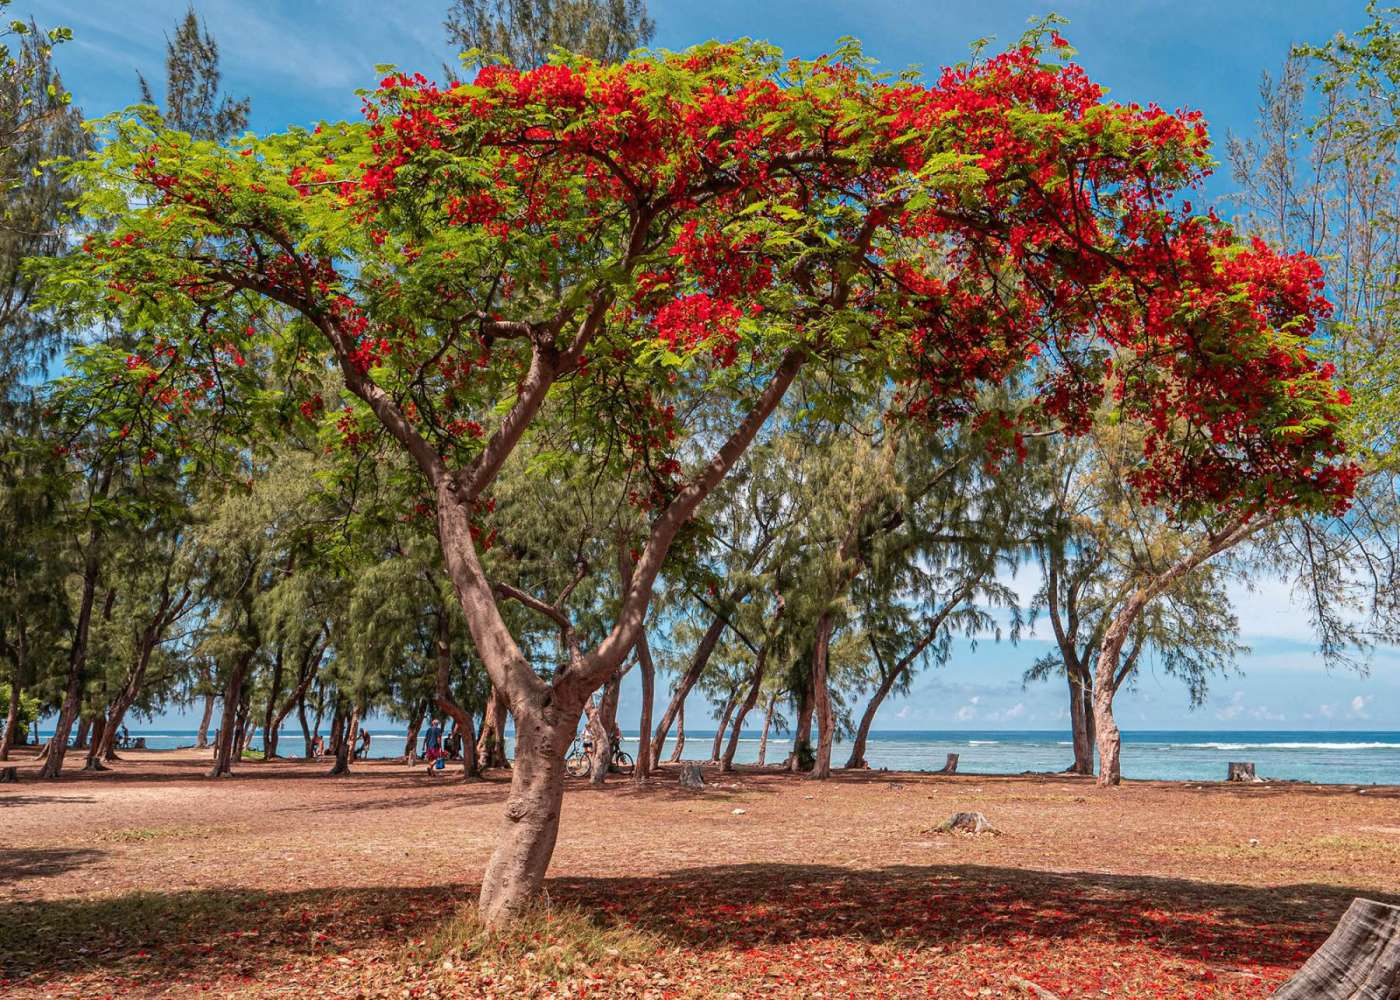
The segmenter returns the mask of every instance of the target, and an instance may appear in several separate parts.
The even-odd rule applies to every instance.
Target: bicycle
[[[566,757],[566,773],[572,777],[583,777],[591,775],[593,766],[591,755],[593,744],[592,738],[586,739],[582,736],[576,736]],[[631,774],[635,766],[633,758],[622,749],[620,743],[614,741],[608,771],[626,775]]]

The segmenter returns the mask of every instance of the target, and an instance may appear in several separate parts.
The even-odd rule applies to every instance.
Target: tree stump
[[[1257,783],[1263,780],[1256,775],[1254,762],[1229,762],[1227,781],[1236,782]]]
[[[704,790],[705,785],[700,764],[688,763],[682,766],[680,773],[679,782],[682,787],[696,791]]]
[[[956,773],[959,759],[959,754],[955,753],[948,753],[946,762],[944,767],[935,773],[942,774],[952,774]]]
[[[1274,996],[1274,1000],[1388,1000],[1400,994],[1400,908],[1357,897],[1351,904],[1330,936],[1302,967]]]
[[[984,815],[979,812],[958,812],[938,826],[934,828],[934,832],[962,832],[975,835],[986,833],[995,834],[999,832],[989,823]]]

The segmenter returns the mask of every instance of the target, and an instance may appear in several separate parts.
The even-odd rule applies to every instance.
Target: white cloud
[[[1364,719],[1369,717],[1366,709],[1368,704],[1369,698],[1365,696],[1358,695],[1353,698],[1350,703],[1350,717]]]
[[[1318,712],[1323,718],[1330,719],[1334,718],[1335,710],[1331,704],[1323,704],[1319,705]]]
[[[1010,720],[1020,718],[1025,714],[1026,710],[1024,703],[1019,702],[1003,714],[1003,719]]]
[[[968,721],[976,717],[976,710],[970,705],[964,705],[958,709],[955,716],[956,721]]]

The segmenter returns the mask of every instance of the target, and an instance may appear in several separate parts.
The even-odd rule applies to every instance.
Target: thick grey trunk
[[[485,869],[479,900],[479,913],[485,922],[497,927],[519,916],[541,889],[557,837],[564,786],[564,756],[578,724],[582,706],[525,704],[521,699],[511,706],[516,720],[516,746],[510,793],[495,849]]]
[[[1274,1000],[1391,1000],[1400,995],[1400,907],[1357,897],[1351,904],[1330,936],[1294,976],[1273,995]]]
[[[235,755],[235,731],[239,710],[243,697],[244,675],[251,658],[251,653],[236,659],[230,673],[223,697],[222,710],[215,751],[215,760],[208,777],[217,778],[231,773],[231,768]]]

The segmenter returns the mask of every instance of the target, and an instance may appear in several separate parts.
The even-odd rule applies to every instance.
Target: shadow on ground
[[[0,886],[19,883],[27,879],[54,876],[96,861],[104,856],[104,852],[91,849],[0,849]]]
[[[900,866],[871,871],[835,867],[754,864],[687,869],[655,878],[553,878],[547,887],[553,904],[576,907],[601,927],[644,930],[668,944],[699,953],[726,953],[736,962],[754,947],[801,952],[837,939],[860,946],[886,945],[909,951],[953,952],[964,947],[1054,948],[1057,942],[1101,943],[1105,963],[1121,945],[1146,948],[1164,963],[1179,960],[1249,966],[1296,967],[1322,940],[1353,897],[1358,890],[1313,884],[1266,887],[1213,884],[1173,878],[1046,872],[970,865]],[[22,902],[0,906],[0,981],[35,988],[98,970],[136,986],[217,980],[222,976],[276,976],[285,963],[366,950],[396,955],[401,942],[430,935],[457,907],[470,905],[475,887],[448,884],[414,888],[311,889],[279,893],[220,890],[133,894],[102,900],[71,899]],[[81,863],[81,859],[54,859],[49,864]]]

